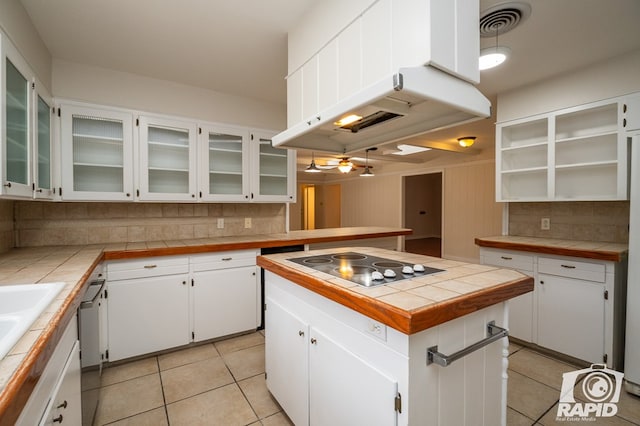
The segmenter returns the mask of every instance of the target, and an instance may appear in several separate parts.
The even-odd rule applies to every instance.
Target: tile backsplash
[[[141,203],[108,203],[104,202],[80,203],[15,201],[15,247],[55,245],[96,244],[187,239],[285,232],[286,210],[285,204],[211,204]],[[245,228],[245,218],[251,218],[251,228]],[[218,228],[218,218],[223,219],[224,227]]]
[[[3,253],[14,247],[14,237],[15,239],[14,230],[14,201],[10,200],[0,200],[0,253]]]
[[[543,202],[509,203],[509,235],[518,236],[527,236],[588,241],[595,241],[619,243],[629,243],[629,209],[630,203],[626,201],[612,201],[610,202]],[[550,218],[550,230],[541,230],[541,218]]]

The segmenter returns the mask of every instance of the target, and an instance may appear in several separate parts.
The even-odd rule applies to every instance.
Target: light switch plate
[[[541,221],[541,230],[550,230],[550,218],[542,218]]]
[[[246,218],[245,217],[244,227],[247,228],[251,228],[252,226],[252,222],[250,217]]]
[[[217,229],[223,229],[224,227],[224,218],[218,218],[217,221]]]

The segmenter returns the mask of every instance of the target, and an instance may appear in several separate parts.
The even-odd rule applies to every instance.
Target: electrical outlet
[[[542,218],[541,221],[541,230],[550,230],[550,218]]]
[[[223,229],[224,227],[224,218],[218,218],[217,221],[217,229]]]
[[[370,319],[368,319],[366,327],[366,331],[370,334],[386,342],[386,325]]]
[[[244,227],[247,228],[251,228],[252,226],[252,222],[250,217],[246,218],[245,217]]]

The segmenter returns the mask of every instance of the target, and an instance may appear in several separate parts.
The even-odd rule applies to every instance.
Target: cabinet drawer
[[[534,256],[530,255],[514,253],[509,251],[486,251],[483,253],[484,257],[484,263],[486,264],[520,270],[533,271]]]
[[[183,256],[177,257],[155,257],[136,260],[132,260],[113,262],[107,263],[107,276],[109,281],[138,278],[160,276],[176,274],[187,273],[189,268],[188,261],[188,257]]]
[[[604,283],[605,281],[605,265],[591,262],[586,262],[563,259],[559,259],[540,257],[538,260],[538,272],[542,274],[547,274],[590,281]]]
[[[210,253],[199,255],[194,255],[190,257],[191,271],[195,272],[249,266],[256,266],[256,258],[258,254],[258,250],[238,250],[236,251],[231,251]]]

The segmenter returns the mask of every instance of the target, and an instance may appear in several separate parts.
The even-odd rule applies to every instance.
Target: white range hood
[[[273,137],[273,145],[284,148],[296,148],[347,154],[436,130],[484,118],[490,116],[490,102],[473,84],[430,66],[399,68],[397,73],[388,76],[304,121],[293,126]],[[334,123],[352,113],[364,118],[357,122],[343,128]]]

